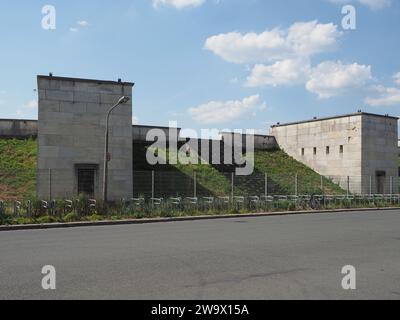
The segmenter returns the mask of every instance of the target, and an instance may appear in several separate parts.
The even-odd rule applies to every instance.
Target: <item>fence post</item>
[[[49,168],[49,201],[53,200],[52,199],[52,170],[53,169]]]
[[[373,193],[372,190],[372,176],[369,176],[369,188],[370,192],[369,193],[371,197]]]
[[[231,198],[233,204],[234,201],[234,172],[232,172],[231,187]]]
[[[321,180],[321,189],[322,195],[325,195],[324,188],[323,178],[322,174],[320,178]]]
[[[268,197],[268,175],[266,172],[265,177],[265,197]]]
[[[194,198],[197,198],[197,173],[198,172],[194,171]]]
[[[350,192],[350,176],[347,176],[347,198],[349,198]]]
[[[298,194],[298,174],[296,174],[295,177],[295,196],[299,195]]]
[[[390,179],[390,194],[393,195],[393,176],[391,176]]]
[[[152,206],[154,207],[155,190],[155,172],[153,169],[152,174]]]

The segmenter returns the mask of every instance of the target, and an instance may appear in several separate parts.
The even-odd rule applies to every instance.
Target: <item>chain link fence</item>
[[[59,219],[70,216],[74,219],[98,214],[133,215],[137,217],[167,216],[200,212],[214,212],[218,213],[248,211],[263,211],[332,208],[398,206],[400,200],[399,177],[345,176],[336,176],[326,177],[315,174],[311,175],[291,174],[279,174],[256,172],[249,176],[239,176],[232,172],[220,172],[212,168],[206,168],[195,171],[133,171],[133,194],[117,201],[104,210],[105,206],[93,195],[77,195],[72,192],[66,196],[58,197],[58,190],[66,184],[71,184],[71,190],[76,190],[76,186],[72,186],[76,181],[68,177],[67,172],[56,174],[50,170],[46,170],[48,178],[44,183],[48,190],[48,195],[40,199],[35,197],[36,182],[34,173],[22,170],[0,170],[0,219],[6,215],[25,218],[52,217]],[[94,190],[102,191],[97,177],[94,181]]]
[[[248,176],[240,176],[232,172],[221,172],[211,168],[195,171],[180,171],[176,170],[162,171],[133,171],[133,197],[157,198],[180,197],[238,196],[311,195],[377,195],[400,194],[400,177],[356,176],[329,176],[293,174],[279,174],[256,172]],[[18,200],[32,198],[36,193],[36,172],[31,170],[2,169],[0,173],[0,200]],[[70,190],[62,198],[71,198],[78,195],[78,179],[68,170],[57,170],[45,169],[40,176],[48,177],[42,181],[42,190],[46,190],[45,200],[49,201],[60,197],[60,190]],[[98,172],[93,179],[93,188],[94,192],[91,197],[101,194],[101,177]]]
[[[400,177],[393,177],[351,176],[329,176],[289,174],[278,174],[254,173],[248,176],[239,176],[232,172],[213,172],[213,173],[197,171],[187,173],[171,171],[134,171],[134,197],[174,197],[178,196],[185,197],[231,196],[267,196],[284,195],[288,196],[311,195],[376,195],[399,194]]]

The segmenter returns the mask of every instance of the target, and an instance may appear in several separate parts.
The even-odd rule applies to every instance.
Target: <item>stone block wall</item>
[[[363,139],[362,152],[362,172],[364,189],[372,188],[372,193],[398,193],[399,184],[398,183],[399,170],[398,159],[398,120],[395,118],[387,117],[365,116],[362,122],[362,135]],[[379,190],[377,174],[382,174],[385,173],[385,175],[381,182],[381,190]]]
[[[77,195],[77,167],[82,166],[91,166],[96,169],[95,186],[95,198],[101,198],[103,178],[103,165],[106,115],[109,109],[124,95],[131,98],[130,102],[115,109],[110,118],[110,146],[111,160],[109,164],[109,200],[132,197],[132,90],[133,84],[129,83],[44,76],[38,76],[39,107],[38,122],[38,169],[37,190],[39,198],[50,198],[49,169],[51,169],[51,197],[56,198],[71,197]]]
[[[33,138],[37,137],[37,120],[30,120],[8,119],[0,119],[0,138],[20,139]]]
[[[275,137],[271,135],[259,135],[255,134],[254,136],[253,134],[254,140],[254,149],[257,150],[274,150],[279,149],[279,146],[277,142]],[[246,146],[246,142],[248,135],[246,134],[233,133],[227,132],[222,132],[221,135],[222,140],[231,142],[232,141],[238,141],[238,142],[242,141],[242,146]]]
[[[280,147],[291,156],[310,167],[322,175],[329,177],[339,182],[343,189],[347,189],[348,185],[347,177],[350,176],[350,191],[354,193],[369,193],[371,189],[371,176],[376,186],[376,171],[384,171],[388,177],[393,176],[397,182],[398,170],[397,158],[398,154],[397,145],[397,118],[388,117],[364,113],[358,113],[343,116],[282,125],[273,126],[270,131],[275,137]],[[376,192],[376,188],[373,188],[372,192]]]

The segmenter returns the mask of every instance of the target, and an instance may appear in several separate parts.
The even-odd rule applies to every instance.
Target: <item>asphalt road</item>
[[[400,299],[400,211],[383,212],[323,214],[166,223],[155,224],[47,230],[0,232],[0,299]],[[357,270],[357,291],[344,291],[341,286],[342,279],[341,268],[346,265],[354,265]],[[44,291],[41,286],[42,277],[41,270],[44,265],[53,265],[57,272],[57,291]]]

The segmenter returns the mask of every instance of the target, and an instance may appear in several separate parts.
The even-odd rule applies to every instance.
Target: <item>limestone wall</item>
[[[399,174],[398,163],[398,123],[397,119],[386,117],[363,117],[362,128],[363,141],[362,152],[362,170],[364,189],[368,189],[371,183],[372,193],[398,193],[398,178]],[[377,174],[385,174],[380,188],[384,190],[379,190]],[[372,181],[367,177],[372,176]]]
[[[277,142],[275,137],[271,135],[254,135],[254,149],[257,150],[274,150],[279,148],[279,146]],[[221,135],[223,141],[238,141],[242,140],[242,146],[246,146],[247,135],[245,134],[232,133],[226,132],[222,132]]]
[[[48,198],[50,193],[49,186],[49,169],[52,169],[52,198],[70,197],[77,194],[77,167],[84,165],[96,167],[95,194],[96,199],[101,197],[103,178],[103,164],[106,114],[111,107],[123,95],[132,97],[132,84],[106,81],[89,80],[39,76],[38,81],[39,102],[38,125],[38,171],[37,188],[38,196],[42,198]],[[111,160],[109,164],[109,200],[132,197],[132,98],[130,102],[115,109],[110,119],[110,146]]]
[[[350,176],[350,191],[356,193],[369,193],[371,185],[371,176],[373,185],[376,185],[376,177],[377,171],[385,171],[387,177],[393,176],[397,181],[398,172],[397,158],[398,154],[397,145],[397,118],[361,113],[351,115],[290,124],[273,126],[270,131],[275,137],[280,147],[291,156],[310,167],[322,175],[330,177],[341,185],[346,190],[348,186],[347,176]],[[376,192],[376,188],[373,188],[372,192]]]
[[[0,138],[10,138],[23,139],[32,137],[33,138],[37,137],[37,120],[30,120],[8,119],[0,119]]]

